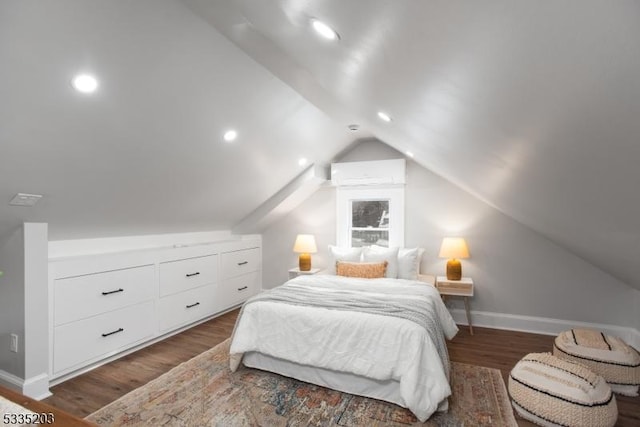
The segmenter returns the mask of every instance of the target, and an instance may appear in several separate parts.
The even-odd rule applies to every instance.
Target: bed
[[[249,367],[272,371],[283,375],[345,392],[383,400],[395,403],[412,411],[420,421],[424,421],[437,410],[445,410],[451,390],[448,382],[449,362],[445,340],[453,338],[458,330],[434,286],[419,281],[387,278],[367,279],[327,275],[298,276],[280,286],[255,296],[245,303],[237,320],[230,349],[230,368],[235,371],[241,362]]]

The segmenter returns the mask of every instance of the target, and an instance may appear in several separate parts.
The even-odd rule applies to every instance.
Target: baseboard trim
[[[0,384],[8,388],[18,392],[22,392],[22,387],[24,380],[10,373],[0,369]]]
[[[0,384],[6,387],[22,394],[36,400],[42,400],[52,395],[49,389],[49,378],[47,374],[41,374],[25,380],[3,370],[0,370]]]
[[[595,329],[602,331],[606,334],[611,335],[618,336],[637,349],[640,349],[640,331],[630,327],[559,319],[517,315],[501,313],[478,311],[471,311],[471,317],[473,326],[510,330],[549,335],[556,335],[562,331],[577,327]],[[450,309],[451,314],[457,324],[468,325],[464,309]]]
[[[26,379],[23,384],[23,394],[32,398],[36,400],[41,400],[46,398],[52,396],[52,394],[49,389],[49,377],[46,373],[42,373],[42,374]]]

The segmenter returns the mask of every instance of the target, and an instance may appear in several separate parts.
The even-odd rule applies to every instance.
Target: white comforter
[[[239,365],[243,353],[253,351],[300,364],[355,374],[382,381],[393,380],[400,382],[400,395],[404,401],[404,406],[411,410],[421,421],[425,421],[452,392],[435,346],[425,329],[410,320],[359,312],[352,312],[271,302],[256,302],[246,306],[238,320],[231,345],[231,368],[234,372]],[[422,282],[397,279],[358,279],[324,275],[311,276],[300,276],[286,283],[310,287],[326,293],[338,289],[347,289],[387,296],[390,300],[397,297],[423,300],[425,305],[433,307],[438,316],[446,339],[452,339],[458,329],[435,288]]]

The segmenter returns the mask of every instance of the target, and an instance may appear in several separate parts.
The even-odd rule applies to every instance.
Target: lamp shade
[[[466,242],[464,238],[456,237],[445,237],[442,242],[441,248],[439,254],[440,258],[456,259],[460,259],[469,258],[469,253],[468,248]]]
[[[297,235],[293,249],[294,252],[299,253],[316,253],[317,249],[314,235],[304,234]]]
[[[448,280],[461,280],[462,276],[461,264],[459,260],[461,258],[468,258],[469,256],[468,248],[464,239],[459,237],[447,237],[443,239],[440,251],[439,256],[440,258],[448,258],[446,273]]]

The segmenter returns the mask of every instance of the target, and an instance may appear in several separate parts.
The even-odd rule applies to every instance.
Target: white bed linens
[[[245,352],[257,352],[303,365],[350,373],[382,381],[394,380],[399,383],[403,406],[407,407],[422,421],[426,420],[452,392],[436,347],[425,328],[414,321],[387,315],[263,301],[252,303],[250,299],[244,307],[236,325],[231,345],[231,370],[236,370]],[[421,282],[398,279],[360,279],[326,275],[298,276],[280,287],[302,287],[305,291],[326,292],[347,295],[351,298],[383,297],[391,305],[395,299],[401,302],[420,301],[426,309],[434,312],[442,328],[438,333],[450,339],[456,334],[458,329],[440,298],[438,291],[432,286]]]

